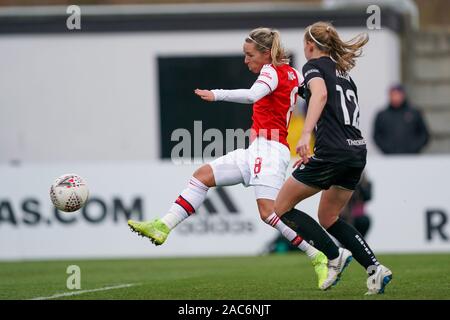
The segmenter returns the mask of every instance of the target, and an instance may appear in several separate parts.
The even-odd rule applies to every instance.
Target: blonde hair
[[[289,63],[289,58],[288,58],[284,49],[281,44],[281,37],[279,31],[273,29],[260,27],[255,29],[250,32],[248,37],[244,40],[248,43],[254,43],[256,49],[260,52],[265,52],[270,50],[272,62],[273,65],[278,66],[284,64]]]
[[[362,48],[369,40],[367,33],[360,34],[346,42],[342,41],[333,25],[330,23],[319,21],[307,27],[305,33],[305,40],[309,41],[313,41],[318,49],[323,52],[330,55],[330,58],[336,62],[336,69],[341,74],[346,74],[354,67],[356,63],[355,59],[362,55]]]

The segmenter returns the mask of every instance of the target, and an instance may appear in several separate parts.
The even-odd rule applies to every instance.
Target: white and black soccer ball
[[[50,197],[53,204],[56,208],[64,212],[72,212],[78,210],[84,206],[87,200],[89,195],[89,191],[86,182],[83,178],[76,174],[64,174],[55,180],[50,189]]]

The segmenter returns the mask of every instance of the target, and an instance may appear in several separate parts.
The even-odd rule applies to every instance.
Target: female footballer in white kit
[[[302,239],[298,234],[284,224],[277,216],[272,214],[274,210],[274,201],[285,179],[285,175],[290,159],[290,153],[287,141],[288,127],[291,114],[296,103],[298,87],[301,83],[301,75],[290,64],[281,45],[279,31],[267,28],[258,28],[253,30],[245,40],[243,47],[245,62],[251,72],[260,75],[250,89],[224,90],[195,90],[195,94],[207,101],[225,101],[237,103],[253,104],[252,126],[250,140],[251,144],[248,149],[237,149],[197,169],[191,178],[186,189],[182,191],[165,216],[157,220],[140,222],[129,220],[128,224],[132,230],[150,239],[156,246],[164,243],[170,231],[196,211],[205,200],[209,188],[217,186],[227,186],[239,184],[253,187],[261,219],[278,230],[292,243],[307,254],[312,261],[315,270],[318,275],[320,289],[327,289],[335,279],[328,279],[328,261],[325,255]]]

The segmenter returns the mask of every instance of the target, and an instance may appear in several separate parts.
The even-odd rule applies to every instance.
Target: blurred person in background
[[[354,226],[357,231],[365,238],[370,228],[371,222],[370,217],[367,215],[365,205],[366,207],[366,202],[370,201],[372,197],[372,184],[367,178],[365,173],[363,172],[361,179],[356,188],[346,207],[342,210],[341,216],[346,222]]]
[[[401,85],[393,85],[389,91],[389,104],[386,109],[379,112],[376,117],[374,128],[374,140],[381,151],[385,154],[416,154],[421,152],[428,142],[429,138],[429,133],[427,127],[420,111],[412,107],[407,99],[404,87]]]
[[[171,231],[180,223],[195,213],[205,200],[209,188],[217,186],[229,186],[239,184],[253,187],[257,204],[261,219],[272,227],[276,229],[295,246],[306,253],[311,260],[318,278],[319,288],[323,289],[328,277],[328,259],[324,254],[305,241],[294,231],[283,223],[280,218],[273,214],[275,198],[284,181],[290,158],[289,146],[287,140],[289,122],[292,111],[296,103],[298,88],[302,81],[301,74],[289,65],[289,61],[282,46],[279,31],[267,28],[257,28],[250,32],[243,45],[245,63],[251,72],[260,75],[250,89],[222,90],[195,90],[195,94],[205,101],[225,101],[237,103],[253,104],[253,122],[250,139],[251,143],[248,149],[237,149],[197,169],[191,178],[186,189],[182,191],[168,211],[161,219],[140,222],[129,220],[128,224],[132,230],[143,236],[147,237],[156,245],[163,244]],[[315,228],[326,234],[317,222]]]

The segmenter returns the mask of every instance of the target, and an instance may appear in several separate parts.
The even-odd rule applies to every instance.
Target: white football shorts
[[[241,183],[246,187],[251,186],[255,186],[255,194],[257,199],[261,198],[275,200],[277,194],[284,182],[287,168],[290,160],[290,151],[286,146],[276,141],[268,140],[262,137],[259,137],[252,142],[248,149],[237,149],[209,163],[213,170],[216,186],[227,186]]]

